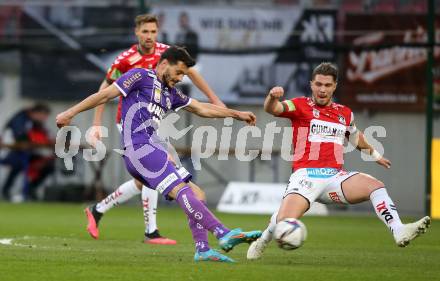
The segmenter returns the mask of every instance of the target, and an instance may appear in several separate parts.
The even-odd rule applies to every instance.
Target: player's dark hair
[[[46,104],[38,103],[29,108],[30,113],[31,112],[35,112],[44,113],[50,114],[51,110],[50,109]]]
[[[333,64],[329,62],[323,62],[320,64],[313,70],[312,75],[312,80],[314,80],[316,75],[320,74],[318,75],[332,76],[335,82],[337,82],[338,78],[338,71],[337,67]]]
[[[192,58],[185,48],[177,46],[172,46],[166,50],[161,56],[159,63],[165,59],[171,64],[174,65],[181,61],[188,67],[192,67],[196,64],[195,60]]]
[[[145,23],[156,23],[157,27],[159,25],[159,21],[156,15],[148,14],[142,14],[135,17],[135,27],[137,28],[141,25]]]

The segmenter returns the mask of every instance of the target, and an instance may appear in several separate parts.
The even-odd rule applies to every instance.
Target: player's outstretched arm
[[[56,119],[57,127],[61,127],[69,125],[72,119],[79,113],[95,107],[98,105],[103,104],[116,97],[121,94],[117,87],[112,85],[88,97],[79,103],[70,108],[63,112],[57,115]]]
[[[105,104],[99,104],[95,109],[95,111],[93,123],[94,126],[101,126],[102,122],[102,118],[105,107]],[[99,88],[99,92],[100,91],[110,86],[111,84],[108,83],[106,79],[104,79],[101,84]]]
[[[268,95],[265,100],[264,105],[264,110],[270,114],[277,116],[284,112],[284,108],[282,104],[279,100],[284,94],[284,90],[282,87],[276,86],[277,87],[273,87],[269,92]]]
[[[93,122],[93,128],[91,132],[91,136],[94,143],[102,138],[102,133],[101,129],[102,121],[102,117],[104,112],[105,106],[105,104],[100,104],[95,108],[95,112]],[[111,85],[112,84],[108,83],[106,79],[104,79],[101,84],[99,88],[99,91],[103,90]]]
[[[201,117],[212,118],[218,118],[231,117],[241,121],[245,121],[250,125],[256,125],[256,116],[251,112],[244,112],[231,109],[227,108],[220,107],[209,103],[202,103],[194,99],[192,99],[190,104],[184,109],[195,114]]]
[[[226,108],[226,106],[218,97],[210,87],[206,81],[197,70],[193,67],[191,67],[188,72],[187,74],[189,78],[190,78],[192,82],[209,100],[212,104],[222,107]]]
[[[376,150],[369,144],[364,135],[362,131],[356,129],[356,132],[355,132],[351,135],[349,139],[350,141],[356,148],[362,152],[367,154],[374,158],[375,162],[381,165],[386,168],[391,168],[391,161],[385,158]]]

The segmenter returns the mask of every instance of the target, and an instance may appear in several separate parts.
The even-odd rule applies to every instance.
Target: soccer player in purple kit
[[[94,239],[99,239],[99,225],[104,214],[105,214],[114,207],[141,193],[143,212],[145,225],[144,242],[150,244],[172,245],[177,244],[175,240],[162,236],[159,231],[156,219],[156,213],[158,201],[158,192],[152,189],[142,186],[141,182],[131,179],[118,186],[115,191],[99,202],[88,207],[84,210],[88,221],[87,230]],[[120,53],[115,59],[99,89],[101,90],[109,86],[123,74],[134,68],[142,68],[155,69],[162,53],[170,47],[162,42],[157,42],[160,24],[159,20],[156,16],[149,14],[142,14],[135,17],[135,34],[138,40],[137,44],[132,45],[131,48]],[[187,75],[195,86],[208,98],[211,103],[222,107],[226,107],[195,68],[189,68]],[[204,192],[196,185],[191,180],[192,175],[181,165],[177,171],[181,176],[190,186],[196,194],[198,198],[205,202],[206,197]],[[102,124],[102,118],[105,105],[102,104],[96,107],[94,120],[93,122],[94,126],[92,136],[95,140],[100,140],[102,134],[100,127]],[[121,120],[121,109],[122,97],[119,98],[116,120],[118,130],[122,131]]]
[[[132,176],[140,181],[145,185],[155,189],[168,199],[175,199],[187,216],[196,246],[195,261],[209,261],[234,262],[230,258],[210,248],[205,234],[207,230],[213,233],[218,240],[221,248],[225,251],[232,250],[234,246],[245,242],[249,243],[261,236],[261,231],[244,232],[240,229],[230,230],[223,225],[195,195],[192,189],[182,179],[178,173],[174,164],[169,160],[167,152],[156,133],[160,122],[168,111],[172,110],[177,111],[182,108],[199,116],[208,118],[231,117],[255,126],[256,118],[252,112],[243,112],[225,108],[206,103],[201,103],[194,99],[187,97],[174,87],[176,83],[180,82],[187,73],[189,68],[195,65],[194,61],[184,48],[173,46],[164,52],[155,71],[139,68],[128,71],[110,86],[90,96],[81,102],[58,115],[56,119],[57,125],[61,127],[69,125],[73,117],[81,112],[95,107],[121,95],[123,96],[122,111],[123,122],[122,143],[125,152],[123,157],[127,169]]]

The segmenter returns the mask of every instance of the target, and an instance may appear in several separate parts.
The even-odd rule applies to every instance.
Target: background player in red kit
[[[312,203],[316,201],[326,204],[330,203],[353,204],[370,200],[378,216],[391,231],[397,245],[403,247],[420,234],[425,232],[430,223],[430,217],[425,217],[414,223],[402,224],[395,205],[389,196],[383,183],[370,175],[358,172],[347,172],[342,169],[343,161],[343,144],[347,135],[355,147],[368,155],[378,163],[386,168],[390,168],[391,162],[376,151],[367,141],[361,131],[356,128],[354,121],[354,116],[350,108],[333,102],[332,97],[337,85],[337,68],[330,63],[322,63],[314,69],[310,84],[312,92],[312,98],[301,97],[281,102],[279,100],[284,94],[283,88],[275,87],[270,90],[264,105],[265,111],[277,117],[283,117],[291,120],[294,132],[293,137],[294,153],[293,170],[279,210],[272,217],[269,225],[260,238],[250,245],[247,255],[248,259],[256,259],[260,258],[265,248],[272,239],[272,234],[277,222],[287,218],[300,218],[309,208]]]
[[[156,66],[163,52],[169,48],[169,46],[156,41],[159,32],[158,19],[155,15],[144,14],[135,17],[135,32],[138,42],[129,49],[121,53],[114,61],[99,89],[101,90],[108,87],[123,74],[134,68],[141,68],[154,69]],[[134,179],[122,184],[111,194],[103,200],[85,210],[88,220],[87,230],[93,238],[97,239],[99,236],[98,224],[103,214],[113,207],[125,202],[134,196],[142,193],[142,201],[145,226],[145,243],[156,244],[176,244],[175,240],[162,237],[159,233],[156,222],[156,212],[158,197],[157,191],[148,188],[142,185],[142,183]],[[188,76],[196,87],[207,96],[211,103],[222,107],[226,107],[215,94],[204,79],[194,68],[190,68],[188,72]],[[191,187],[195,192],[199,199],[206,203],[205,194],[200,188],[190,181],[191,176],[184,167],[178,167],[178,171],[181,176]],[[102,123],[102,117],[104,109],[104,105],[99,105],[95,112],[94,124],[95,128],[93,135],[97,139],[101,139],[101,132],[99,128]],[[119,128],[121,117],[121,97],[120,99],[116,118],[116,122]]]

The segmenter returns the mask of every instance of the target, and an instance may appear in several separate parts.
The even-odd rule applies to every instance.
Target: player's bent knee
[[[176,186],[167,194],[169,198],[176,199],[178,193],[182,188],[186,186],[187,185],[183,182],[181,183]]]
[[[202,201],[206,202],[206,195],[204,191],[200,189],[197,189],[195,192],[195,194],[197,198],[198,199]]]
[[[289,194],[284,198],[280,208],[278,212],[277,218],[277,222],[278,221],[288,218],[296,218],[298,219],[303,216],[304,213],[309,209],[311,201],[310,203],[308,199],[307,199],[301,195],[296,193],[291,193],[293,194]]]
[[[206,194],[203,190],[199,189],[199,190],[196,194],[197,199],[201,200],[199,201],[207,202]]]
[[[382,181],[378,180],[376,180],[375,186],[377,190],[377,188],[381,188],[385,187],[385,185]]]
[[[204,191],[197,185],[194,183],[190,181],[189,180],[188,184],[196,196],[196,198],[202,201],[206,202],[206,195]]]
[[[379,180],[375,180],[374,183],[373,181],[369,187],[369,193],[374,192],[374,191],[385,187],[384,183]]]

